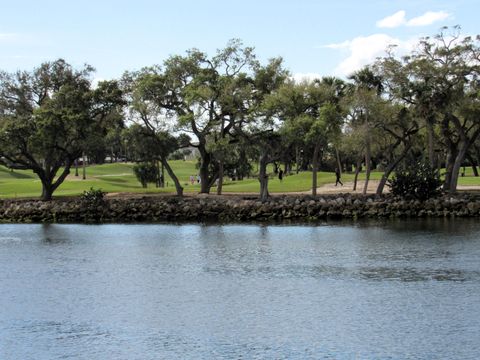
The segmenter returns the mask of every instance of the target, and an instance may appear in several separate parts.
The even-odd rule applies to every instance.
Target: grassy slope
[[[135,178],[132,170],[133,164],[125,163],[92,166],[87,168],[87,180],[81,180],[82,172],[79,168],[80,177],[75,177],[73,172],[54,194],[56,196],[80,194],[91,187],[108,192],[134,192],[139,193],[174,192],[173,183],[169,177],[165,178],[169,186],[163,189],[157,189],[151,184],[148,189],[143,189]],[[41,192],[41,183],[33,172],[29,170],[22,171],[20,170],[12,171],[0,166],[0,198],[21,197],[38,197]],[[277,178],[272,178],[269,183],[269,192],[292,192],[307,191],[311,189],[311,172],[303,172],[296,175],[287,176],[281,183]],[[194,161],[171,161],[172,166],[184,187],[186,192],[198,192],[200,187],[196,184],[192,186],[189,182],[189,176],[197,173]],[[256,178],[233,182],[228,180],[224,186],[224,192],[250,192],[254,193],[259,191],[259,184]],[[466,177],[461,177],[459,183],[463,185],[480,185],[480,178],[471,177],[471,169],[467,168]],[[318,177],[318,184],[321,185],[334,182],[336,177],[333,173],[319,172]],[[342,181],[353,181],[353,174],[343,174]],[[373,172],[371,178],[376,179],[381,178],[381,173]]]

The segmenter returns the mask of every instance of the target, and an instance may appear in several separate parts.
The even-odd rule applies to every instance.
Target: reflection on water
[[[183,358],[200,359],[223,358],[411,358],[475,359],[480,351],[480,225],[474,220],[435,220],[324,224],[320,226],[206,225],[0,225],[0,359],[93,359],[98,358],[131,359]]]
[[[358,272],[360,278],[363,278],[371,280],[382,280],[417,281],[426,281],[430,280],[443,281],[455,281],[478,280],[480,279],[479,272],[475,271],[471,271],[469,272],[456,269],[424,269],[420,270],[412,268],[403,268],[399,269],[383,267],[379,267],[377,268],[360,268]]]
[[[340,279],[346,277],[356,279],[387,281],[428,281],[432,280],[439,281],[476,281],[480,280],[480,271],[465,271],[457,269],[426,269],[379,267],[367,267],[349,268],[337,266],[328,266],[324,265],[314,266],[304,266],[298,265],[279,268],[269,266],[260,266],[256,267],[248,266],[237,267],[219,266],[215,268],[209,267],[204,267],[203,271],[213,274],[245,276],[254,276],[279,277],[290,278],[294,277],[301,278],[309,277],[314,278],[321,278]]]
[[[41,227],[41,238],[40,236],[41,241],[47,245],[64,244],[70,242],[71,240],[67,231],[65,231],[65,228],[54,224],[43,224]]]

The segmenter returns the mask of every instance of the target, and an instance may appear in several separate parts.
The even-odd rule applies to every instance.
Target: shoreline
[[[170,222],[208,222],[213,221],[225,223],[254,222],[271,222],[280,223],[285,221],[306,222],[331,219],[339,220],[344,219],[435,218],[480,217],[480,193],[458,193],[454,195],[445,195],[425,201],[399,199],[387,194],[380,197],[347,193],[318,195],[314,198],[310,195],[274,195],[265,202],[261,202],[256,195],[200,195],[179,197],[172,195],[123,197],[110,197],[94,202],[88,202],[78,197],[58,198],[49,202],[29,199],[12,199],[0,201],[0,222],[5,223],[143,223]]]

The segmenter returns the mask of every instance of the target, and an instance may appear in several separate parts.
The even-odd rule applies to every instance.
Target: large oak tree
[[[50,200],[53,193],[67,177],[75,160],[81,156],[91,135],[105,132],[104,120],[113,109],[122,103],[120,90],[115,82],[102,82],[93,90],[90,78],[94,69],[87,65],[77,70],[60,58],[53,62],[47,62],[30,72],[24,71],[13,73],[0,72],[0,163],[8,167],[18,169],[31,169],[39,178],[42,184],[42,200]]]

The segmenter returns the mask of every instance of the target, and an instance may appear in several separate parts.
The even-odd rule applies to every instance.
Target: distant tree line
[[[445,29],[433,38],[423,38],[412,52],[397,58],[393,48],[388,49],[387,55],[353,74],[346,80],[333,77],[297,82],[292,79],[281,58],[274,58],[262,64],[256,57],[253,48],[244,46],[240,40],[232,40],[212,57],[196,49],[168,58],[161,67],[157,65],[126,73],[119,80],[103,81],[94,87],[91,82],[92,66],[75,69],[62,59],[42,64],[32,71],[0,72],[0,163],[12,169],[32,169],[42,182],[42,199],[49,200],[82,155],[97,162],[125,159],[139,163],[138,173],[163,187],[164,171],[172,178],[178,195],[183,195],[183,187],[169,163],[172,155],[192,146],[198,150],[201,193],[209,193],[214,184],[219,195],[226,176],[240,179],[252,173],[251,163],[257,163],[261,200],[269,197],[267,165],[282,166],[287,174],[302,170],[312,170],[312,193],[316,195],[317,171],[339,169],[356,172],[356,179],[361,168],[366,171],[365,194],[372,169],[382,169],[383,175],[376,192],[381,195],[389,177],[398,169],[422,162],[432,169],[444,168],[443,191],[455,192],[462,166],[471,165],[477,177],[480,158],[480,106],[479,99],[480,39],[462,35],[457,28]]]

